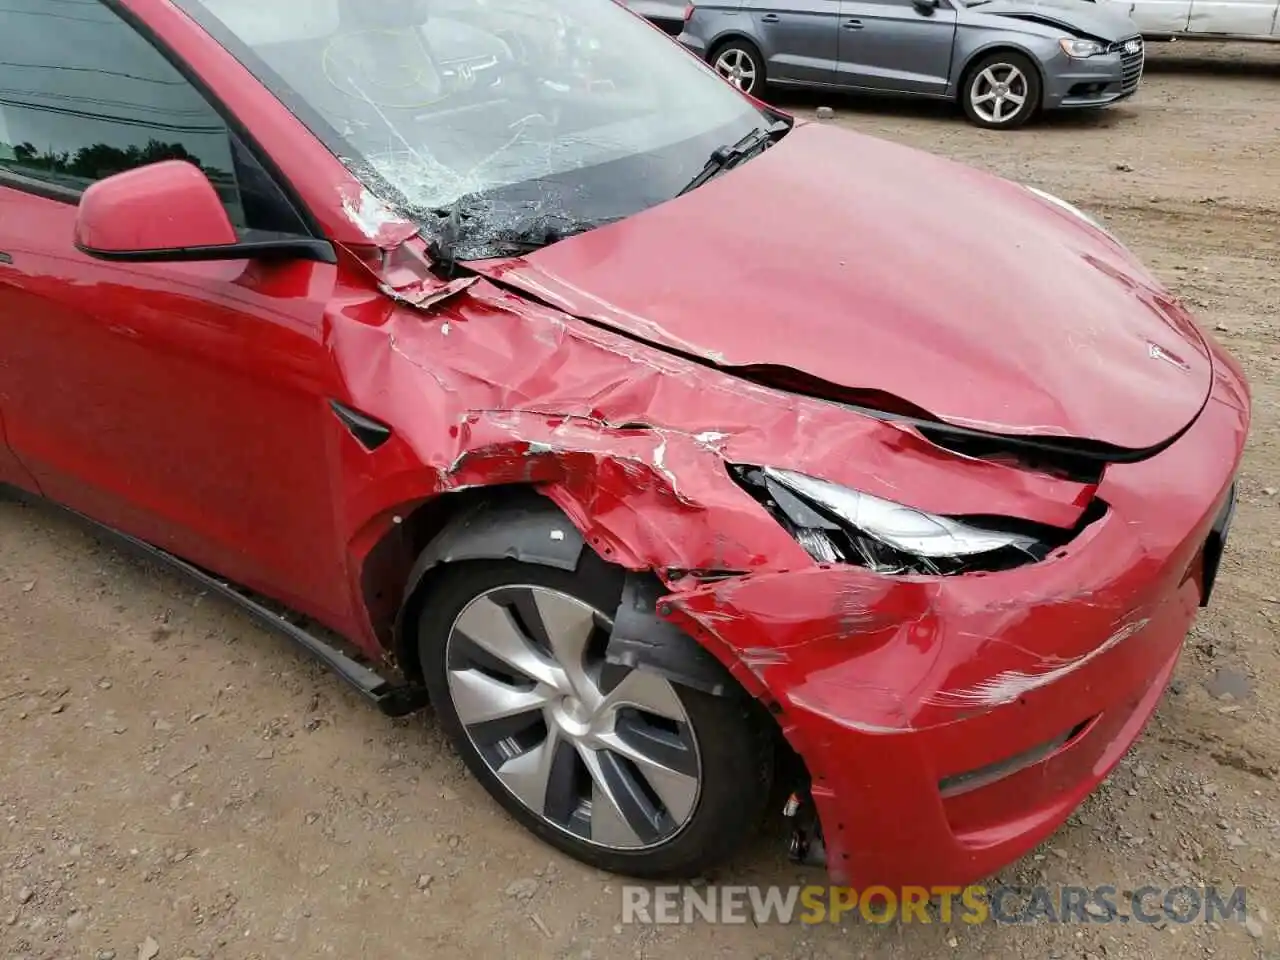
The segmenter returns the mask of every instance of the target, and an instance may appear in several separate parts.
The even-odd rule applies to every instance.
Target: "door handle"
[[[770,24],[780,22],[780,17],[776,14],[769,13],[771,14],[766,14],[761,17],[761,22]]]
[[[13,264],[13,259],[11,255],[0,250],[0,264],[9,265]]]
[[[859,30],[863,29],[864,25],[862,21],[857,19],[849,19],[844,22],[843,27],[849,30]]]

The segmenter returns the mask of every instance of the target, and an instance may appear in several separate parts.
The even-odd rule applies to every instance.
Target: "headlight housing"
[[[887,575],[946,575],[1007,569],[1043,560],[1049,552],[1071,538],[1072,532],[1007,518],[959,519],[934,515],[817,478],[783,469],[740,465],[732,468],[737,481],[770,511],[812,558],[821,563],[850,563]]]
[[[1104,53],[1106,49],[1105,45],[1097,41],[1093,40],[1074,38],[1063,38],[1059,42],[1062,49],[1068,56],[1077,59],[1084,59]]]

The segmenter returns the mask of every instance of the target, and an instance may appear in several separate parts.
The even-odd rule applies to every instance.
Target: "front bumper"
[[[1219,366],[1212,396],[1196,423],[1173,446],[1147,462],[1110,467],[1097,494],[1111,509],[1067,547],[1039,564],[998,573],[939,578],[890,578],[847,565],[737,578],[672,597],[677,619],[712,648],[729,652],[742,683],[770,702],[786,736],[807,765],[832,880],[857,886],[963,884],[990,875],[1038,844],[1099,784],[1134,742],[1158,703],[1205,591],[1205,547],[1227,507],[1248,424],[1248,391],[1234,368]]]
[[[1143,73],[1145,52],[1141,38],[1130,38],[1138,43],[1136,52],[1125,51],[1126,40],[1114,45],[1109,52],[1085,59],[1074,59],[1060,53],[1043,66],[1045,87],[1043,102],[1046,109],[1060,109],[1098,107],[1116,103],[1133,95],[1139,87]]]

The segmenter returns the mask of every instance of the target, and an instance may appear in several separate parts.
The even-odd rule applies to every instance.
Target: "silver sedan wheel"
[[[605,666],[601,653],[612,626],[608,618],[587,604],[563,592],[540,586],[514,585],[485,591],[461,610],[450,629],[446,649],[447,681],[452,705],[474,748],[512,796],[546,823],[581,840],[610,849],[640,850],[666,843],[687,824],[696,809],[701,783],[701,764],[692,725],[671,683],[654,673]]]
[[[744,92],[751,93],[755,86],[758,74],[757,66],[748,52],[738,47],[730,47],[721,53],[714,62],[714,69],[724,78]]]
[[[994,63],[974,75],[969,92],[970,102],[975,113],[986,122],[994,124],[1006,123],[1018,116],[1027,105],[1029,90],[1027,78],[1018,67],[1007,63]]]

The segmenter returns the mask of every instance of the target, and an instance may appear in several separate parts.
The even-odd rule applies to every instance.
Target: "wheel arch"
[[[531,486],[504,486],[442,495],[424,504],[397,525],[416,555],[403,584],[390,633],[393,654],[402,673],[411,680],[422,680],[416,623],[425,603],[429,603],[434,577],[449,565],[474,561],[511,560],[574,572],[584,561],[606,563],[558,506]],[[720,697],[746,692],[731,672],[708,648],[662,616],[658,604],[667,591],[654,571],[617,568],[621,572],[622,590],[607,653],[608,661],[631,667],[645,667],[673,681]],[[370,591],[379,589],[376,564],[365,564],[375,572],[363,578],[367,605],[372,601]]]
[[[1040,102],[1036,107],[1042,107],[1047,91],[1046,78],[1038,56],[1033,50],[1006,37],[1001,37],[968,52],[957,74],[957,81],[954,96],[958,103],[964,95],[969,85],[971,73],[976,63],[985,57],[997,53],[1015,53],[1027,59],[1035,70],[1040,86]]]
[[[759,40],[739,28],[734,27],[725,30],[718,34],[707,43],[706,62],[711,63],[716,54],[725,46],[732,42],[739,41],[748,44],[758,52],[763,60],[768,58]]]

